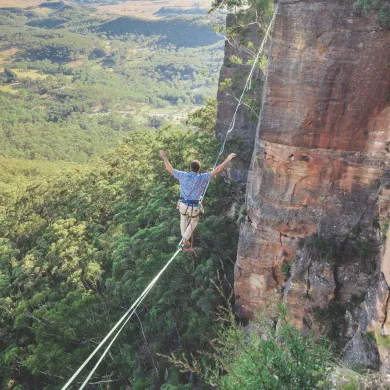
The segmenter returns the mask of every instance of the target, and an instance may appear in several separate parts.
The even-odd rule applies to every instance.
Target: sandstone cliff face
[[[390,354],[384,342],[378,349],[374,338],[366,335],[377,333],[377,338],[390,334],[390,304],[389,297],[390,275],[390,240],[386,239],[390,208],[390,107],[387,99],[390,71],[390,33],[379,28],[373,21],[354,14],[351,2],[342,0],[281,1],[273,30],[268,74],[247,186],[247,220],[242,224],[235,273],[235,290],[238,314],[249,319],[261,312],[270,300],[279,295],[289,308],[293,322],[304,331],[315,330],[327,334],[336,341],[346,361],[378,369],[380,359],[383,369],[390,371]]]

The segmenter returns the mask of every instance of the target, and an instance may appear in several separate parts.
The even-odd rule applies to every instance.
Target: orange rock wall
[[[268,75],[263,96],[263,102],[247,186],[246,200],[248,216],[246,222],[242,224],[235,273],[235,290],[238,314],[249,319],[259,312],[276,296],[284,300],[291,312],[294,323],[304,329],[320,329],[321,325],[313,314],[314,309],[324,309],[333,300],[345,311],[345,328],[343,335],[345,342],[352,341],[348,352],[352,356],[361,341],[356,332],[366,332],[368,322],[374,322],[386,317],[386,313],[371,315],[365,314],[364,321],[359,318],[363,315],[354,305],[361,305],[367,295],[379,283],[381,266],[389,274],[390,265],[381,265],[384,252],[380,230],[385,227],[389,217],[386,200],[380,201],[390,185],[385,179],[389,176],[390,102],[386,99],[390,78],[390,32],[381,30],[373,20],[355,15],[351,3],[343,0],[311,1],[281,1],[273,30]],[[298,249],[297,242],[315,234],[326,237],[346,237],[358,229],[374,244],[377,255],[366,259],[366,265],[352,258],[339,265],[330,259],[320,262],[312,252]],[[284,262],[290,263],[291,271],[288,276],[282,274],[281,268]]]

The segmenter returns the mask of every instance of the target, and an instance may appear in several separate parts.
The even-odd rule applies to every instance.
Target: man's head
[[[193,160],[190,165],[190,169],[192,172],[199,173],[200,171],[200,162],[197,160]]]

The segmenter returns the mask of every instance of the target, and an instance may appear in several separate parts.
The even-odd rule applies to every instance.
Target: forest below
[[[139,19],[132,16],[102,16],[92,7],[102,1],[81,0],[72,2],[48,1],[31,8],[0,8],[0,389],[59,389],[67,380],[137,298],[174,252],[180,239],[179,216],[176,207],[179,185],[165,170],[158,151],[165,150],[175,168],[187,171],[189,160],[200,159],[205,171],[212,167],[220,145],[214,134],[217,115],[216,93],[223,52],[222,28],[213,28],[213,18],[201,12],[180,11],[183,15],[154,20]],[[333,347],[326,339],[302,336],[288,321],[288,314],[280,302],[270,302],[273,312],[279,313],[270,320],[260,317],[249,334],[234,317],[233,278],[240,221],[245,215],[243,190],[222,174],[211,182],[199,228],[195,236],[196,253],[181,253],[154,288],[120,336],[92,378],[88,388],[185,390],[190,389],[299,389],[330,388],[330,373],[334,360]],[[260,17],[265,28],[274,13],[273,0],[253,0],[246,4],[245,15]],[[225,153],[236,152],[239,158],[247,152],[241,140],[234,137],[227,142]],[[229,8],[232,2],[216,0],[212,9]],[[87,374],[83,373],[73,385],[78,388]],[[159,12],[164,16],[172,11],[168,8]]]

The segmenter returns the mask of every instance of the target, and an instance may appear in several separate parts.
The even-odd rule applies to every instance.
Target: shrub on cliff
[[[390,5],[388,0],[356,0],[354,4],[354,9],[359,13],[364,15],[368,15],[372,13],[375,13],[377,17],[377,22],[382,28],[386,29],[390,29]]]
[[[235,9],[241,9],[246,10],[243,12],[247,12],[253,9],[260,11],[266,15],[272,16],[274,8],[274,0],[214,0],[212,3],[212,9],[222,8]]]
[[[301,332],[287,321],[283,312],[278,319],[279,326],[275,326],[275,322],[269,319],[251,323],[249,332],[236,323],[232,314],[228,318],[228,326],[222,325],[217,339],[212,341],[213,353],[203,355],[200,361],[192,358],[171,359],[185,371],[191,370],[201,376],[209,384],[223,390],[234,390],[238,389],[255,390],[268,390],[277,389],[300,390],[320,388],[329,388],[329,377],[331,370],[332,353],[326,341],[302,336]]]

